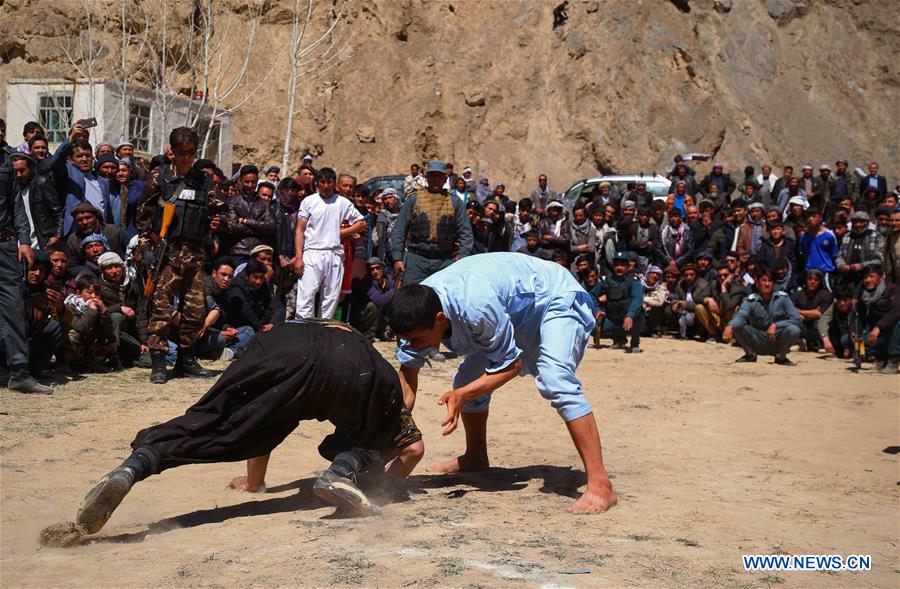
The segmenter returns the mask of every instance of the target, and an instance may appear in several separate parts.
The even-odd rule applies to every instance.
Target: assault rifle
[[[863,325],[858,312],[855,308],[852,308],[849,315],[849,336],[854,364],[853,372],[859,372],[863,361],[866,355],[865,340],[865,335],[863,329]]]
[[[155,265],[145,285],[144,292],[144,296],[149,299],[153,294],[164,264],[167,245],[167,234],[175,213],[175,203],[171,201],[167,201],[164,206],[162,216],[162,222],[160,232],[160,242],[157,247]]]

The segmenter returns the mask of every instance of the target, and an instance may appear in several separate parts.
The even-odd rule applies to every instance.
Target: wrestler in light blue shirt
[[[483,375],[502,371],[519,359],[523,362],[519,375],[530,374],[536,377],[537,388],[567,422],[591,413],[591,408],[583,394],[581,384],[575,374],[595,324],[590,297],[568,271],[560,265],[518,253],[490,253],[467,257],[421,282],[435,291],[450,325],[442,342],[448,349],[466,357],[454,378],[454,390],[466,385]],[[403,339],[397,351],[397,359],[406,367],[421,368],[431,349],[415,350]],[[485,395],[467,403],[463,412],[475,413],[487,411],[491,395]]]

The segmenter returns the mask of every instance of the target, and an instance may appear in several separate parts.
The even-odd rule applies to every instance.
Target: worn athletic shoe
[[[119,467],[109,473],[93,488],[86,495],[76,515],[76,524],[85,530],[89,534],[93,534],[99,531],[110,518],[112,514],[133,486],[135,472],[129,467]]]
[[[900,364],[897,360],[889,360],[880,371],[882,374],[895,375],[898,373],[898,367]]]
[[[7,384],[8,389],[19,393],[49,395],[53,394],[53,389],[40,383],[33,378],[27,369],[14,369],[10,374]]]
[[[644,351],[638,346],[632,346],[625,349],[625,353],[629,354],[636,353],[641,353]]]
[[[233,349],[227,347],[222,350],[219,360],[222,361],[230,361],[234,359],[235,353]]]
[[[330,504],[340,508],[345,508],[359,515],[375,515],[381,513],[380,509],[370,501],[351,479],[342,477],[327,469],[318,478],[314,484],[313,491],[317,496]]]
[[[780,358],[776,356],[774,363],[778,365],[786,366],[791,367],[796,366],[796,363],[795,363],[785,356]]]
[[[758,360],[756,355],[750,355],[746,354],[736,360],[735,359],[735,363],[754,363]]]
[[[622,350],[626,348],[626,347],[625,343],[617,342],[610,346],[609,350]]]

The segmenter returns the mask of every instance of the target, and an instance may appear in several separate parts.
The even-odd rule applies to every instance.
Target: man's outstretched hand
[[[438,400],[438,405],[445,405],[447,409],[446,417],[440,422],[444,428],[441,434],[445,436],[454,432],[457,428],[462,407],[467,401],[462,393],[456,390],[444,393]]]

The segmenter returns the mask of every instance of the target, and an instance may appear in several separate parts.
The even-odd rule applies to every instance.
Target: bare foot
[[[617,504],[617,497],[611,486],[603,486],[596,489],[588,489],[582,496],[566,509],[566,512],[574,514],[591,514],[605,512]]]
[[[488,458],[485,456],[474,458],[464,454],[456,458],[451,459],[445,462],[430,466],[427,471],[435,473],[454,474],[464,472],[475,472],[488,470],[490,466]]]
[[[265,483],[255,486],[251,486],[248,481],[248,477],[244,475],[233,478],[229,484],[229,488],[252,493],[266,493],[266,488]]]

